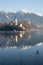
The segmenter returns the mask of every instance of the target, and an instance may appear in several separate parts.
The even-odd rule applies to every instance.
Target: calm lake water
[[[0,65],[43,65],[43,31],[41,30],[35,30],[37,31],[34,30],[32,31],[19,32],[13,33],[0,33]]]

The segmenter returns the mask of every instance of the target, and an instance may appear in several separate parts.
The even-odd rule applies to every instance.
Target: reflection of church
[[[37,42],[37,39],[35,43],[30,43],[34,41],[32,39],[30,42],[31,37],[35,35],[34,34],[30,32],[22,31],[21,30],[18,34],[14,34],[10,33],[11,34],[5,33],[3,34],[2,32],[0,35],[0,47],[3,48],[11,48],[18,47],[22,47],[29,46],[36,45],[38,41],[40,41],[39,39]]]
[[[0,47],[5,48],[5,47],[8,48],[17,46],[19,39],[23,37],[24,33],[23,31],[20,31],[19,34],[15,35],[16,34],[9,34],[3,33],[5,34],[0,34],[0,36],[3,41],[0,41]],[[3,38],[4,36],[4,40]]]
[[[15,41],[16,42],[18,42],[19,39],[23,37],[24,33],[24,31],[21,31],[17,34],[19,35],[12,36],[14,35],[11,35],[11,39]]]

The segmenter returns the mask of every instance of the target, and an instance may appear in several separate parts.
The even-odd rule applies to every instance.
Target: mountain
[[[13,20],[14,20],[15,16],[17,16],[15,17],[19,20],[17,21],[24,22],[22,21],[27,20],[31,21],[32,24],[36,26],[43,26],[43,16],[40,16],[36,14],[32,13],[28,11],[22,10],[16,12],[15,13],[13,12],[9,12],[1,11],[0,14],[0,23],[8,23]]]
[[[21,22],[26,29],[38,29],[36,25],[35,27],[35,25],[30,22],[32,21],[27,20],[23,20],[25,21]]]

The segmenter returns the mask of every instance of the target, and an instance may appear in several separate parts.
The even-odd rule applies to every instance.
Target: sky
[[[22,9],[29,10],[31,12],[33,12],[39,14],[43,14],[43,0],[0,0],[0,11],[4,10],[7,11],[13,11],[14,12]]]

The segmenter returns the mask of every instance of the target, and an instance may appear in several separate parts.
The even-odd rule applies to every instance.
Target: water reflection
[[[41,42],[43,42],[43,35],[42,31],[38,32],[40,31],[19,31],[21,32],[11,33],[0,33],[0,47],[3,48],[13,48],[18,47],[22,48],[27,46],[28,47],[35,45],[36,45]]]
[[[0,33],[0,46],[1,48],[5,48],[6,47],[7,48],[14,47],[17,46],[15,47],[23,46],[27,45],[27,44],[29,40],[33,34],[29,32],[25,31],[27,32],[23,31],[24,32],[19,31],[21,32],[17,32],[17,34],[15,33]],[[27,42],[27,40],[28,40],[28,41]]]
[[[26,30],[25,32],[21,32],[11,33],[0,33],[0,65],[43,65],[43,31],[29,31],[27,32]]]

